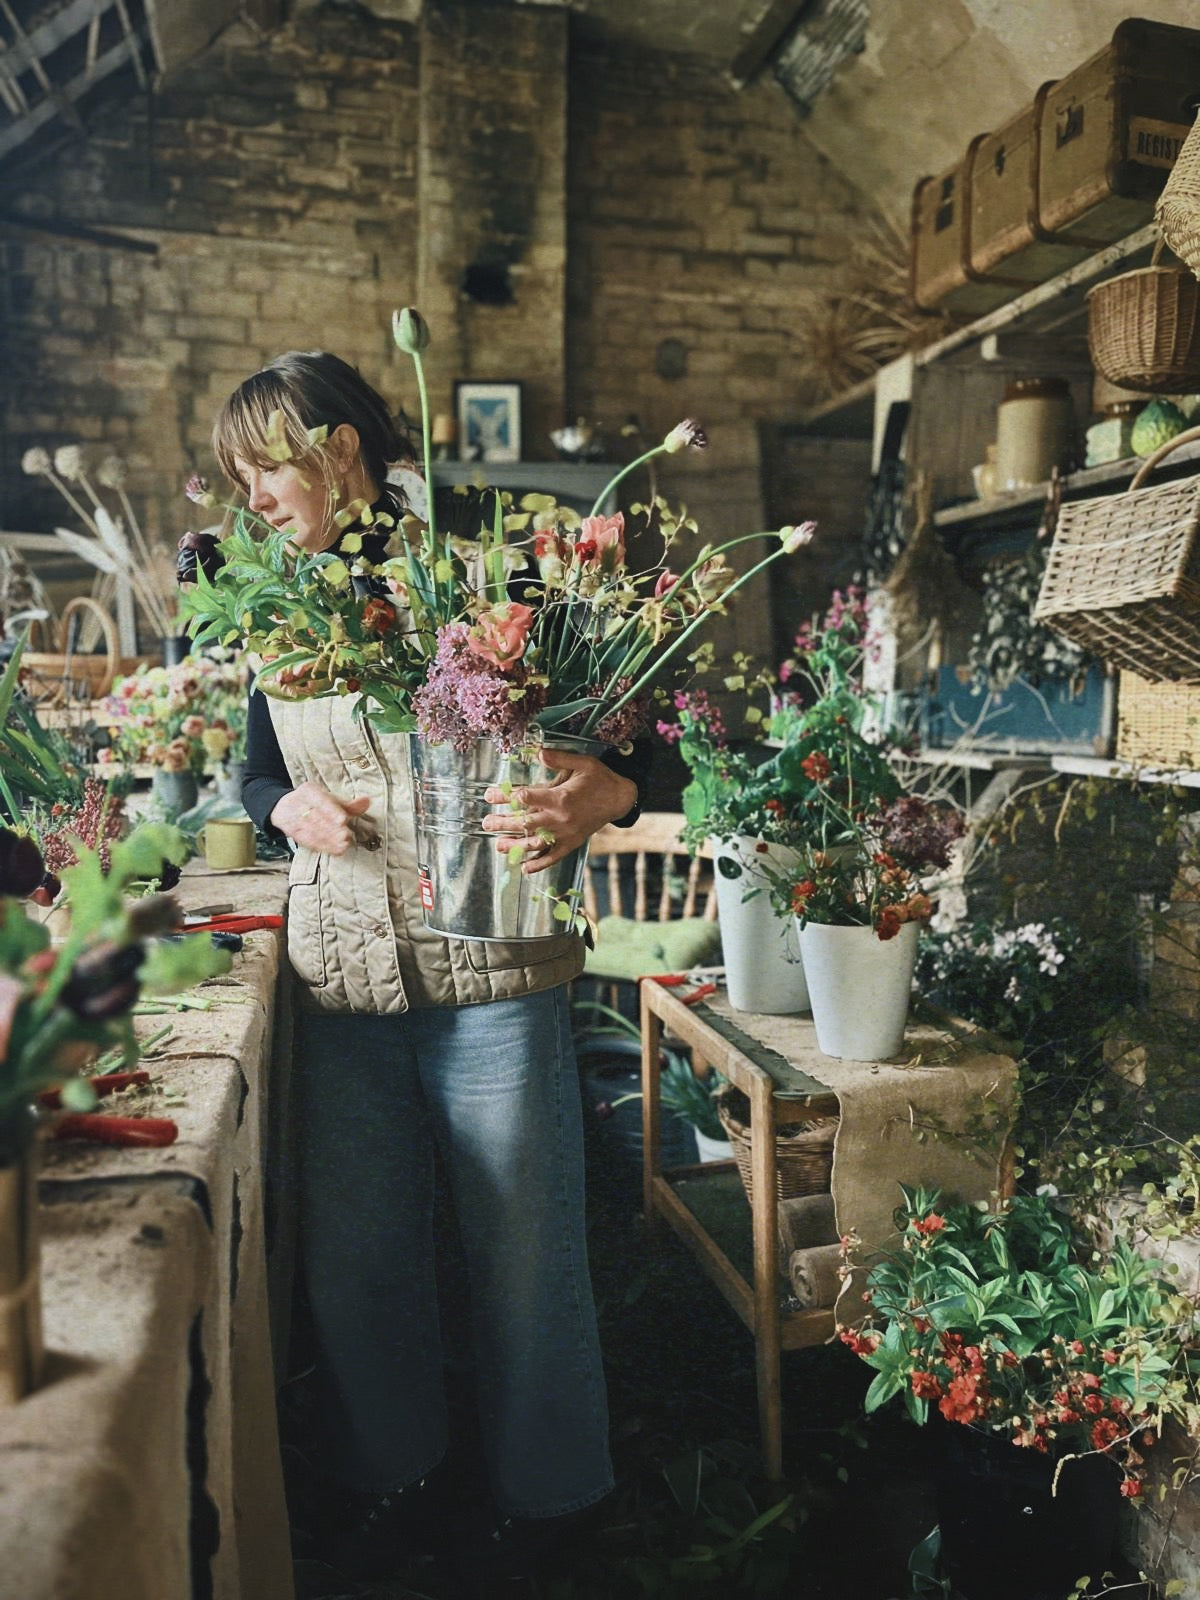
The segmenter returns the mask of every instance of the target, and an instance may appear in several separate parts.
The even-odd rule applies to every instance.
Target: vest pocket
[[[546,964],[559,961],[572,952],[574,938],[569,935],[560,938],[513,942],[497,941],[462,941],[468,963],[473,972],[480,974],[497,973],[521,968],[534,970]]]
[[[287,914],[288,952],[290,962],[300,981],[312,988],[325,986],[327,979],[325,949],[321,917],[320,852],[300,849],[290,868]]]

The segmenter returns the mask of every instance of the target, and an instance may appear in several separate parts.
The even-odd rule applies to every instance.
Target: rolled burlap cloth
[[[834,1306],[842,1287],[841,1275],[842,1257],[840,1244],[834,1243],[793,1250],[789,1260],[789,1277],[793,1295],[801,1308],[811,1309]]]
[[[788,1274],[791,1254],[795,1251],[836,1242],[838,1238],[833,1198],[829,1192],[789,1197],[779,1201],[778,1208],[778,1232],[780,1255],[780,1268],[784,1275]]]

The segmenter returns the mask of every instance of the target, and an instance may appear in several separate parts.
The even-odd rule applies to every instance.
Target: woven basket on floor
[[[1200,385],[1200,281],[1185,267],[1153,265],[1130,271],[1093,287],[1088,294],[1088,339],[1094,367],[1110,382],[1121,387],[1165,393],[1191,393]]]
[[[1200,765],[1200,686],[1172,683],[1152,683],[1131,671],[1122,671],[1118,677],[1116,757],[1137,766],[1193,769]]]
[[[1156,205],[1155,220],[1165,244],[1200,277],[1200,117],[1185,140]]]
[[[1200,438],[1200,427],[1185,430],[1145,461],[1126,492],[1065,504],[1061,509],[1034,615],[1102,660],[1136,672],[1151,681],[1200,682],[1200,475],[1143,488],[1148,473],[1179,446]]]
[[[779,1199],[830,1191],[834,1145],[839,1119],[835,1117],[818,1117],[807,1123],[783,1125],[776,1130],[776,1187]],[[714,1096],[720,1121],[733,1147],[734,1158],[748,1199],[753,1203],[750,1129],[737,1107],[746,1103],[738,1091],[726,1086]]]

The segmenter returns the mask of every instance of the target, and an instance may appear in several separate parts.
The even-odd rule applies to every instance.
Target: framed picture
[[[457,422],[460,460],[494,462],[515,462],[521,459],[521,384],[517,382],[480,382],[459,380],[455,385],[455,409]]]

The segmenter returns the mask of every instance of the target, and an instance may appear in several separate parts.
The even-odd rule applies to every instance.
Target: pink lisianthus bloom
[[[591,516],[583,519],[576,544],[576,552],[581,560],[595,560],[603,570],[611,572],[625,562],[624,521],[623,513],[618,512],[611,517]]]
[[[532,607],[515,602],[508,602],[495,605],[479,614],[465,642],[469,650],[503,670],[516,663],[524,652],[533,616]]]

